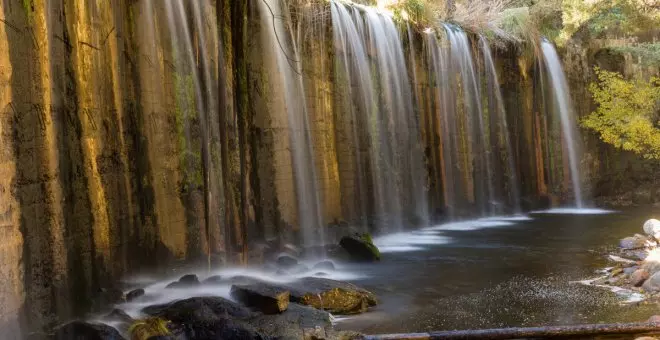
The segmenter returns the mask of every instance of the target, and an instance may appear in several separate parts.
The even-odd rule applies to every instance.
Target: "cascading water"
[[[492,160],[487,132],[484,120],[477,74],[475,70],[471,47],[467,34],[459,27],[447,24],[443,24],[451,47],[451,55],[453,62],[453,66],[459,68],[455,70],[460,74],[464,99],[464,106],[466,121],[465,129],[467,137],[467,145],[463,146],[466,162],[473,162],[473,164],[468,164],[465,169],[472,169],[472,180],[475,186],[474,190],[475,200],[483,216],[492,213],[495,202],[493,183]],[[488,198],[485,202],[483,198]],[[473,155],[474,160],[470,159]]]
[[[520,200],[520,194],[517,171],[511,142],[505,109],[497,73],[493,60],[490,47],[486,38],[480,35],[479,43],[484,59],[488,91],[488,107],[490,108],[489,115],[491,118],[491,125],[496,119],[498,124],[494,124],[498,128],[492,130],[496,135],[499,145],[493,145],[490,147],[498,147],[507,153],[494,152],[496,154],[506,158],[506,162],[508,167],[506,176],[508,180],[509,201],[513,208],[515,213],[521,213]]]
[[[297,203],[297,222],[302,233],[302,238],[305,246],[312,246],[324,244],[325,240],[322,224],[322,217],[313,152],[313,147],[309,130],[307,106],[300,67],[300,57],[293,35],[291,21],[287,5],[275,0],[258,1],[259,14],[262,22],[263,32],[269,36],[267,40],[271,52],[275,54],[277,68],[279,72],[279,77],[276,81],[284,93],[284,109],[290,137],[290,147],[292,159]]]
[[[544,39],[541,43],[541,49],[543,54],[543,58],[551,84],[551,90],[554,101],[554,109],[561,122],[562,132],[568,155],[569,169],[576,207],[583,208],[584,204],[583,192],[581,186],[581,178],[579,168],[579,155],[581,147],[577,129],[573,107],[569,91],[569,87],[558,55],[553,45],[548,41]]]
[[[335,44],[339,61],[338,78],[347,83],[347,95],[355,105],[346,108],[353,121],[353,134],[356,162],[360,170],[367,165],[369,170],[365,175],[371,179],[372,186],[370,192],[374,204],[369,210],[378,217],[378,231],[398,231],[412,218],[424,224],[428,219],[426,206],[425,179],[419,131],[414,113],[412,93],[401,38],[392,18],[379,12],[373,8],[353,6],[331,1],[331,9]],[[362,146],[369,149],[369,161],[366,165],[359,159]],[[416,216],[404,216],[404,203],[412,205]],[[368,134],[367,146],[360,139],[360,130]],[[372,62],[375,69],[372,73]]]

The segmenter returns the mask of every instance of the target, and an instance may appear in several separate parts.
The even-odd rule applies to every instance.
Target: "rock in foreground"
[[[257,309],[265,314],[276,314],[284,311],[288,308],[290,294],[289,291],[283,288],[266,284],[256,283],[257,284],[245,285],[233,285],[230,293],[233,298],[247,306]]]
[[[151,316],[158,317],[177,323],[188,323],[201,320],[214,320],[221,317],[242,318],[248,317],[253,314],[250,310],[240,305],[221,297],[197,297],[176,301],[167,304],[148,306],[141,311]]]
[[[380,252],[373,242],[369,234],[356,234],[351,236],[344,236],[340,241],[340,246],[348,252],[353,260],[359,261],[370,262],[379,261],[381,256]]]
[[[374,294],[364,289],[350,283],[321,278],[311,277],[307,277],[289,284],[291,296],[291,301],[314,307],[315,308],[324,310],[334,314],[341,314],[346,315],[366,312],[368,308],[377,304],[377,300]]]
[[[73,321],[56,329],[51,339],[56,340],[114,340],[124,340],[120,333],[114,328],[107,325],[90,323],[79,321]]]

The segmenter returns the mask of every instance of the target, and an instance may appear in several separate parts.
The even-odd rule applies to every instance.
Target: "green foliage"
[[[171,335],[171,333],[168,327],[169,321],[159,318],[146,318],[148,319],[137,320],[129,327],[128,331],[131,336],[131,340],[145,340],[156,337],[167,337]]]
[[[637,45],[629,46],[619,46],[611,48],[615,51],[623,53],[629,53],[635,57],[640,58],[641,63],[646,66],[656,65],[660,65],[660,43],[642,43]]]
[[[582,126],[598,133],[603,141],[623,150],[630,151],[649,159],[660,159],[660,129],[658,125],[660,102],[660,78],[652,78],[648,81],[637,79],[631,81],[625,80],[621,74],[607,71],[596,68],[595,72],[598,77],[598,83],[591,83],[590,90],[598,106],[597,110],[583,119]]]

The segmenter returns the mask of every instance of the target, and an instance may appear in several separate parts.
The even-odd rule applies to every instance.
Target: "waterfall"
[[[305,246],[313,246],[325,243],[324,236],[321,209],[313,151],[308,119],[308,112],[300,65],[301,61],[293,34],[290,15],[286,4],[276,0],[258,1],[259,14],[262,22],[263,32],[269,36],[267,40],[270,53],[274,53],[279,77],[276,81],[280,90],[284,92],[284,112],[288,126],[297,204],[297,223],[302,233],[302,239]]]
[[[485,37],[480,36],[479,44],[484,58],[485,69],[488,89],[488,106],[493,111],[488,111],[491,118],[491,122],[497,120],[497,129],[491,130],[498,135],[499,145],[492,145],[493,148],[497,146],[506,153],[494,152],[502,157],[505,157],[508,168],[508,172],[506,176],[508,180],[509,201],[515,213],[521,213],[520,200],[520,191],[518,182],[518,178],[508,125],[507,118],[497,73],[494,63],[489,44]]]
[[[552,95],[554,99],[554,110],[556,115],[558,115],[561,123],[562,135],[567,148],[570,176],[576,207],[580,208],[584,207],[584,201],[579,168],[579,164],[581,145],[576,125],[576,119],[570,95],[567,81],[558,55],[554,47],[551,43],[544,39],[541,44],[542,53],[545,66],[550,78]]]
[[[414,221],[424,223],[428,220],[426,192],[426,178],[423,159],[423,152],[417,119],[414,114],[413,95],[400,34],[392,18],[372,8],[346,4],[332,1],[331,8],[335,44],[339,65],[337,78],[341,80],[346,88],[346,96],[351,99],[344,109],[352,118],[353,144],[357,167],[361,175],[371,179],[371,189],[362,184],[360,192],[369,192],[369,198],[372,204],[367,214],[377,216],[377,231],[399,231],[404,225]],[[367,148],[369,161],[365,164],[361,158],[363,148]],[[366,140],[360,136],[361,132],[368,134]],[[366,173],[361,172],[368,167]]]
[[[466,169],[472,168],[472,178],[474,185],[474,200],[483,215],[491,214],[496,203],[494,193],[492,167],[492,155],[490,150],[488,137],[483,115],[481,100],[481,90],[479,86],[477,73],[475,69],[472,53],[471,45],[466,33],[459,27],[445,23],[444,27],[451,46],[451,55],[453,62],[453,67],[457,68],[461,80],[466,120],[465,129],[469,140],[463,150],[468,163]]]

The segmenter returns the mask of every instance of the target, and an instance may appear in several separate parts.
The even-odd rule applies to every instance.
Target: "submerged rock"
[[[156,317],[160,317],[176,323],[187,323],[202,320],[214,320],[225,317],[240,318],[250,317],[253,313],[250,310],[240,305],[221,297],[195,297],[187,299],[176,301],[166,304],[148,306],[141,311],[146,314]]]
[[[316,329],[331,330],[331,317],[329,313],[307,306],[291,303],[286,311],[280,314],[270,315],[259,315],[245,321],[263,333],[278,339],[304,339],[305,329]]]
[[[225,283],[220,275],[215,275],[207,278],[202,282],[202,284],[211,285],[213,285]]]
[[[276,259],[276,264],[281,268],[288,269],[297,266],[299,262],[297,259],[291,256],[287,255],[281,255]]]
[[[52,340],[73,340],[78,339],[83,340],[124,340],[120,333],[114,328],[108,325],[91,323],[80,321],[74,321],[57,328],[51,337]]]
[[[260,284],[244,285],[233,285],[231,288],[231,297],[249,307],[255,308],[266,314],[276,314],[284,311],[288,308],[290,294],[289,291],[281,287],[273,286],[261,283]]]
[[[340,246],[346,250],[350,255],[352,259],[359,261],[366,261],[368,262],[379,261],[381,256],[380,252],[373,242],[369,234],[356,234],[352,236],[344,236],[340,241]]]
[[[320,270],[333,271],[335,270],[335,266],[333,262],[328,260],[324,260],[326,261],[323,261],[316,263],[313,267],[314,270]]]
[[[325,310],[334,314],[356,314],[364,312],[370,307],[377,305],[377,300],[374,294],[353,284],[329,279],[313,277],[307,277],[286,285],[291,288],[291,301],[314,307],[315,308]]]
[[[192,274],[188,274],[181,277],[178,281],[170,283],[165,287],[166,289],[177,288],[186,288],[200,285],[201,284],[197,276],[197,275]]]
[[[145,290],[143,289],[135,289],[126,294],[126,301],[129,302],[130,302],[144,295],[145,294]]]

